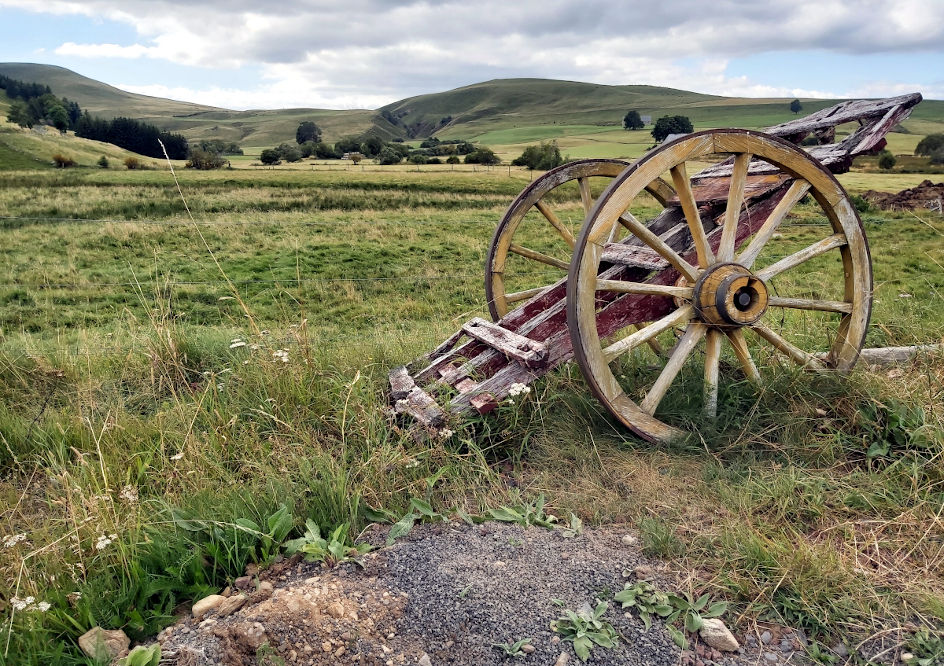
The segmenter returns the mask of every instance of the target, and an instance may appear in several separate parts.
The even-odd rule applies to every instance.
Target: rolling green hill
[[[22,63],[0,63],[0,73],[22,80],[48,84],[55,94],[73,99],[94,114],[105,116],[123,115],[138,118],[183,135],[192,140],[221,139],[238,143],[249,153],[293,139],[299,122],[312,119],[323,129],[325,141],[333,142],[343,136],[372,132],[386,139],[399,138],[414,139],[433,135],[443,138],[460,138],[491,146],[503,157],[518,155],[523,145],[554,138],[571,157],[635,157],[652,143],[647,130],[626,133],[620,128],[623,115],[632,108],[655,119],[663,115],[686,115],[698,130],[713,127],[763,128],[795,117],[789,110],[789,99],[728,98],[654,86],[632,85],[617,86],[545,79],[513,79],[495,80],[405,99],[374,110],[291,109],[235,111],[129,93],[60,67]],[[909,153],[924,134],[944,131],[944,101],[925,100],[904,125],[905,132],[889,136],[891,150]],[[802,100],[804,114],[835,104],[838,100]],[[0,113],[6,111],[0,98]]]

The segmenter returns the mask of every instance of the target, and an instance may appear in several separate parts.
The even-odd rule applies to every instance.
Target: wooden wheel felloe
[[[673,388],[681,392],[691,374],[701,376],[703,413],[709,418],[716,417],[722,368],[741,368],[737,376],[759,381],[756,357],[774,352],[805,368],[847,370],[856,362],[865,337],[871,309],[872,275],[868,246],[860,221],[843,188],[821,164],[789,142],[764,134],[739,130],[716,130],[689,135],[649,154],[615,178],[589,214],[576,241],[567,283],[567,317],[575,357],[592,391],[616,418],[646,439],[665,442],[685,433],[661,419],[656,410]],[[666,173],[678,195],[665,200],[663,211],[647,223],[640,222],[634,207],[639,193]],[[654,379],[627,370],[633,351],[660,336],[673,348]],[[819,215],[803,210],[815,221],[811,227],[783,234],[782,221],[807,194],[819,204]],[[723,156],[729,160],[689,177],[688,172]],[[614,231],[621,227],[632,235],[614,248]],[[638,261],[621,263],[620,256],[652,256],[651,265]],[[704,369],[694,370],[696,356]],[[726,347],[731,361],[723,361]]]
[[[489,312],[496,322],[521,303],[530,299],[567,274],[575,241],[575,235],[593,204],[592,192],[594,180],[608,182],[626,169],[629,163],[613,159],[587,159],[569,163],[548,171],[525,188],[511,204],[498,224],[487,254],[485,277],[485,286]],[[563,186],[576,180],[582,207],[577,211],[562,212],[562,206],[554,201]],[[648,190],[661,202],[675,193],[665,182],[659,181],[648,186]]]

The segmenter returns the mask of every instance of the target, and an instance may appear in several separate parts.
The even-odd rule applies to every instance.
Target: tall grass
[[[298,529],[308,517],[323,526],[365,527],[370,507],[402,512],[413,496],[426,498],[442,511],[459,505],[472,512],[545,491],[558,514],[572,510],[590,523],[628,523],[640,530],[647,552],[670,560],[683,581],[732,600],[743,624],[759,618],[784,621],[820,635],[867,635],[890,620],[944,621],[942,358],[935,354],[902,369],[820,378],[765,359],[766,386],[758,392],[728,373],[715,426],[700,420],[698,367],[685,372],[665,403],[668,416],[699,434],[670,448],[642,443],[614,423],[588,394],[575,367],[566,367],[536,385],[524,400],[502,406],[494,417],[458,428],[453,439],[418,445],[388,420],[386,371],[433,348],[469,316],[482,314],[481,266],[492,226],[519,185],[498,174],[351,176],[332,174],[187,174],[182,183],[204,236],[257,324],[253,329],[183,214],[166,172],[0,175],[2,207],[8,218],[0,250],[0,537],[26,536],[0,549],[0,609],[8,662],[83,664],[73,641],[91,626],[121,627],[137,639],[172,621],[176,606],[224,586],[250,563],[273,556],[270,524],[283,508]],[[876,269],[876,304],[871,344],[903,344],[941,339],[944,245],[933,224],[906,214],[872,214],[866,218]],[[785,247],[808,245],[813,213],[802,206],[783,229]],[[576,190],[554,203],[565,211],[579,208]],[[31,609],[13,611],[13,597],[35,597]],[[328,210],[317,203],[330,194],[345,202]],[[627,370],[651,373],[642,355]]]

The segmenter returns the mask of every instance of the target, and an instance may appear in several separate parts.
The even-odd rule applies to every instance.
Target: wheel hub
[[[738,327],[752,324],[760,319],[766,310],[768,302],[768,292],[765,283],[748,269],[736,263],[721,263],[710,267],[700,276],[694,286],[693,304],[697,314],[707,324],[720,327]]]

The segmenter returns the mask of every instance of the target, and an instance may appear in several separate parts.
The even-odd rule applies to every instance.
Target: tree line
[[[186,139],[181,135],[165,131],[153,125],[129,118],[120,117],[109,120],[93,116],[87,110],[83,112],[77,102],[55,96],[48,85],[21,81],[0,74],[0,87],[13,102],[8,113],[8,120],[22,127],[33,127],[40,124],[51,125],[61,132],[73,129],[78,137],[106,142],[148,157],[161,158],[163,154],[159,141],[164,143],[169,157],[173,159],[186,159],[191,151]]]

